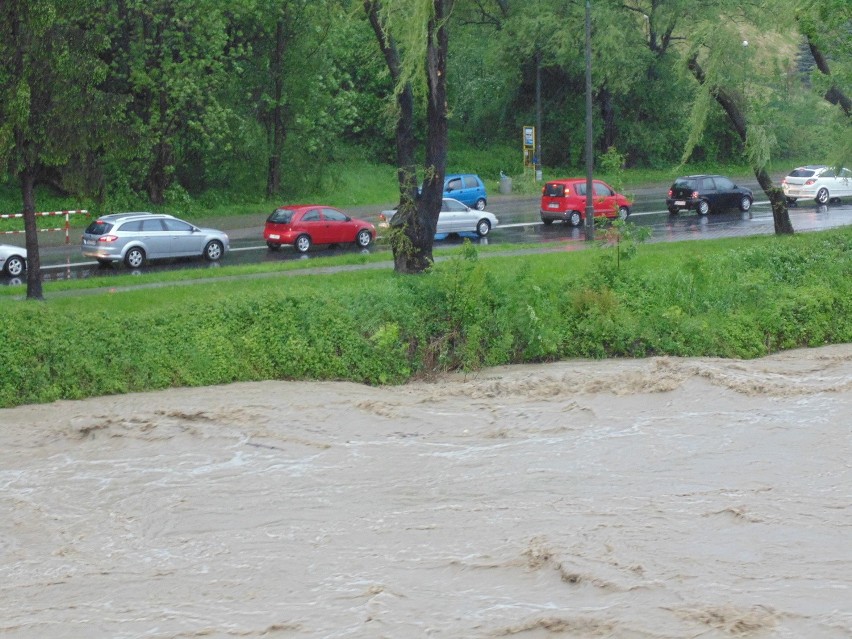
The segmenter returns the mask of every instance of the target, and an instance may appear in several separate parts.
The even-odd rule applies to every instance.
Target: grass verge
[[[390,269],[350,269],[299,277],[255,277],[248,266],[243,274],[217,269],[215,279],[184,287],[165,281],[156,287],[133,286],[85,295],[53,296],[45,304],[3,298],[0,323],[0,407],[165,388],[272,379],[344,380],[372,384],[397,384],[451,370],[474,370],[486,366],[576,358],[641,357],[656,355],[752,358],[788,348],[852,342],[852,228],[815,233],[645,245],[628,261],[617,261],[614,248],[521,255],[489,254],[487,260],[469,243],[422,276],[398,276]]]

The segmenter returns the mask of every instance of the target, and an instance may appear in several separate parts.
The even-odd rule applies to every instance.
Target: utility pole
[[[541,87],[541,53],[537,50],[536,55],[536,126],[535,157],[534,168],[536,181],[542,181],[541,147],[542,131]]]
[[[586,166],[586,198],[585,219],[586,241],[594,241],[594,216],[593,193],[593,144],[592,99],[591,52],[591,33],[590,0],[585,1],[585,75],[586,85],[585,89],[586,121],[586,150],[585,154]]]

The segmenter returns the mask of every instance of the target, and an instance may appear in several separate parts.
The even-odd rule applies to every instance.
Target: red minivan
[[[586,178],[571,178],[549,181],[543,186],[540,207],[540,218],[546,226],[556,220],[567,222],[573,226],[579,226],[585,218],[586,200]],[[619,218],[624,220],[630,213],[630,207],[634,204],[623,195],[618,193],[603,181],[593,179],[593,203],[595,217]]]

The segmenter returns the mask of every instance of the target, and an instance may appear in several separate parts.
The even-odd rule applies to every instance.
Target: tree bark
[[[26,167],[19,175],[23,205],[23,215],[25,231],[25,244],[27,252],[27,299],[44,300],[41,277],[38,235],[35,212],[36,212],[34,190],[37,177],[37,170],[31,167]]]
[[[833,81],[831,85],[824,96],[824,99],[833,104],[837,105],[843,110],[847,117],[852,115],[852,101]],[[826,59],[819,47],[814,43],[809,34],[806,34],[807,42],[810,50],[814,58],[818,70],[827,77],[831,76],[830,70]]]
[[[773,216],[775,235],[788,234],[793,234],[794,230],[790,220],[786,199],[781,188],[776,187],[764,167],[753,167],[758,182],[771,203]],[[735,96],[723,86],[714,85],[708,88],[716,100],[726,113],[733,128],[744,144],[747,140],[747,122],[744,112],[738,105]],[[706,76],[695,55],[688,60],[688,67],[698,82],[703,86],[707,83]]]
[[[426,174],[423,184],[421,196],[417,202],[420,219],[429,231],[420,250],[431,266],[434,236],[442,203],[447,160],[448,140],[448,111],[446,77],[449,36],[447,24],[454,0],[433,0],[433,15],[428,24],[426,60],[427,96],[427,133],[425,170]]]
[[[395,272],[412,274],[421,273],[432,265],[434,236],[442,200],[447,148],[446,59],[448,40],[446,22],[452,3],[445,0],[434,0],[434,18],[429,22],[426,66],[428,87],[426,176],[421,194],[418,194],[415,157],[416,143],[414,132],[414,97],[411,85],[407,83],[398,90],[396,99],[399,112],[396,128],[396,149],[400,200],[394,220],[394,232],[400,235],[392,244]],[[381,3],[377,0],[364,0],[364,7],[379,44],[395,87],[399,84],[401,76],[401,61],[398,48],[380,20]]]

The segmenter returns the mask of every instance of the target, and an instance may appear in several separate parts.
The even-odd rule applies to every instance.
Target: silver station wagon
[[[90,223],[82,235],[81,246],[83,256],[95,259],[104,264],[123,261],[129,268],[140,268],[147,260],[183,257],[201,256],[210,261],[218,261],[229,249],[229,238],[223,231],[199,227],[169,215],[139,212],[113,214],[102,216]]]

